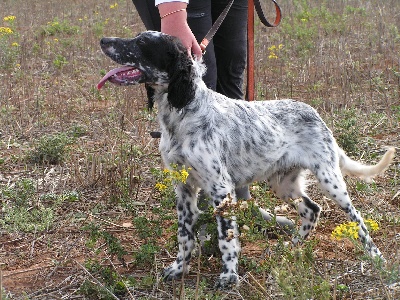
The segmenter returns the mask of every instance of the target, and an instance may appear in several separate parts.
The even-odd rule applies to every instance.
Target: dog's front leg
[[[188,184],[178,184],[175,190],[177,197],[178,230],[177,239],[178,237],[179,250],[175,262],[163,271],[163,278],[167,281],[181,278],[183,274],[188,273],[190,260],[193,249],[195,245],[193,227],[198,218],[199,212],[197,205],[197,190]]]
[[[216,220],[217,218],[219,248],[221,252],[223,265],[221,274],[215,285],[216,288],[221,289],[225,289],[238,283],[238,261],[240,250],[239,234],[236,221],[236,217],[232,215],[229,219],[223,217],[225,211],[223,206],[225,201],[236,203],[236,197],[234,191],[222,197],[220,196],[215,197],[213,203],[217,213]],[[221,198],[227,199],[221,203]],[[219,209],[223,214],[218,214]]]

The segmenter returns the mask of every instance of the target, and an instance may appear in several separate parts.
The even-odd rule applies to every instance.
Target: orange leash
[[[254,78],[254,0],[248,0],[248,13],[247,36],[247,77],[246,100],[248,101],[254,101],[254,91],[255,87]]]

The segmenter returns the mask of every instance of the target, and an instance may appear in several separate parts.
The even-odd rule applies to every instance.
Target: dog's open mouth
[[[136,68],[131,66],[124,66],[122,67],[116,68],[108,72],[99,82],[97,86],[98,89],[101,89],[107,81],[109,81],[117,85],[130,85],[138,83],[139,81],[142,77],[142,72]]]

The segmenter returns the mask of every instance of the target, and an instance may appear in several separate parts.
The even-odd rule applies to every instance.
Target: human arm
[[[198,57],[202,55],[202,52],[198,43],[187,22],[187,14],[186,10],[187,4],[186,2],[177,1],[171,2],[166,2],[158,1],[162,2],[157,5],[160,15],[161,19],[161,32],[174,36],[178,37],[186,48],[188,49],[188,53]]]

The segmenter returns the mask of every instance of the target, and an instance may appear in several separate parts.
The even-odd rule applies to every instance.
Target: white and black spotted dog
[[[106,38],[101,39],[101,47],[104,53],[116,62],[125,66],[110,71],[98,84],[99,89],[108,81],[120,85],[146,83],[155,90],[154,100],[158,107],[158,119],[161,129],[160,149],[165,166],[176,164],[192,168],[186,183],[178,183],[175,189],[177,195],[178,229],[179,250],[175,262],[165,269],[163,275],[166,280],[176,279],[188,272],[191,254],[195,245],[193,227],[200,213],[197,204],[197,195],[200,188],[212,199],[214,207],[218,207],[225,198],[232,197],[232,201],[236,202],[235,187],[241,187],[255,181],[266,180],[278,197],[286,200],[301,199],[297,207],[301,220],[298,236],[293,239],[294,243],[306,238],[315,227],[320,213],[320,207],[307,196],[303,173],[307,170],[314,174],[323,192],[340,206],[350,220],[359,223],[359,237],[371,257],[383,256],[372,240],[361,216],[352,204],[342,175],[356,176],[368,180],[386,169],[394,157],[395,148],[390,148],[377,165],[367,166],[352,160],[339,148],[331,132],[316,111],[307,104],[291,100],[256,101],[250,102],[230,99],[207,88],[202,78],[205,69],[202,63],[189,57],[187,51],[176,38],[157,32],[145,32],[132,39]],[[216,285],[220,289],[238,283],[238,259],[240,248],[236,219],[226,219],[217,215],[219,247],[222,254],[222,271]]]

